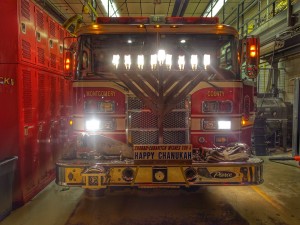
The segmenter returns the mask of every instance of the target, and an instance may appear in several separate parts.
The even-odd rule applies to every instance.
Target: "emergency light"
[[[71,69],[71,54],[70,52],[66,52],[65,56],[64,65],[64,72],[67,74],[69,74]]]
[[[259,52],[259,40],[257,37],[251,36],[246,38],[246,63],[245,72],[248,77],[254,79],[252,78],[256,78],[258,74],[260,57]]]
[[[218,24],[219,22],[219,18],[217,17],[173,17],[157,16],[153,16],[151,17],[98,17],[97,19],[97,23],[100,24]]]
[[[256,45],[251,45],[250,47],[249,54],[251,55],[249,55],[251,58],[256,57],[257,54],[256,53],[257,49],[256,51]]]

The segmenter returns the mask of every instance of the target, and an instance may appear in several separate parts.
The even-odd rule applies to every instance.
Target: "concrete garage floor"
[[[253,225],[300,225],[300,169],[295,161],[285,161],[286,165],[270,162],[267,157],[261,157],[265,159],[264,176],[265,181],[262,185],[241,187],[234,186],[208,187],[201,188],[198,192],[191,193],[180,190],[127,190],[110,192],[102,197],[88,197],[81,188],[74,188],[66,189],[57,185],[53,182],[29,203],[13,212],[0,223],[0,225],[197,225]]]

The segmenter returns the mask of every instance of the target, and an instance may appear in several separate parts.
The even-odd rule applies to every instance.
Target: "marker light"
[[[124,55],[124,61],[125,67],[128,71],[130,69],[131,63],[131,56],[129,55]]]
[[[117,69],[119,64],[120,56],[121,55],[113,55],[112,63],[115,67]]]
[[[65,63],[64,67],[66,72],[69,72],[71,63],[71,53],[69,52],[67,52],[65,58]]]
[[[241,120],[241,125],[244,126],[246,125],[246,121],[243,117]]]
[[[158,57],[157,58],[160,65],[162,65],[164,63],[166,56],[165,50],[158,50]]]
[[[144,55],[138,55],[137,58],[137,64],[139,69],[142,70],[144,65]]]
[[[168,70],[171,70],[172,62],[172,55],[168,54],[166,56],[166,66]]]
[[[65,69],[68,70],[70,69],[70,61],[71,60],[67,59],[65,65]]]
[[[156,68],[157,64],[157,55],[155,54],[153,55],[151,55],[151,69],[154,70]]]
[[[179,55],[178,58],[178,62],[179,70],[183,70],[185,65],[185,56],[183,56]]]
[[[90,119],[92,120],[87,120],[86,123],[86,130],[89,131],[96,131],[100,129],[100,121],[95,119]]]
[[[203,61],[204,68],[206,69],[209,64],[210,66],[210,55],[206,54],[204,54]]]
[[[251,45],[250,48],[250,57],[256,57],[256,46],[255,45]]]
[[[196,70],[197,69],[198,61],[198,56],[196,55],[191,55],[191,64],[192,70]]]

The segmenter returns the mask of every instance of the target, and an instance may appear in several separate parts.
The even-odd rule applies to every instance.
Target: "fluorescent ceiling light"
[[[228,0],[213,0],[215,1],[211,1],[211,2],[207,7],[204,13],[203,12],[203,16],[212,17],[216,16],[220,10],[224,5],[227,1]]]
[[[101,2],[104,8],[108,14],[109,17],[118,17],[120,16],[118,12],[117,11],[117,7],[115,3],[111,0],[101,0]]]

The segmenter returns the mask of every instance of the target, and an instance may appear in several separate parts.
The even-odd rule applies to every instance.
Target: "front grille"
[[[128,121],[127,128],[128,126],[128,139],[131,144],[159,144],[158,120],[158,116],[153,113],[149,110],[146,107],[140,99],[135,97],[128,97],[127,105],[128,115],[127,121]],[[175,108],[169,113],[165,117],[163,123],[163,144],[185,144],[189,143],[189,125],[190,109],[187,98],[177,104]]]
[[[164,143],[167,144],[187,144],[188,137],[188,133],[187,130],[175,131],[177,130],[173,131],[172,130],[170,131],[164,131],[163,135]]]
[[[138,130],[140,131],[132,130],[134,131],[130,131],[131,141],[132,144],[157,144],[158,142],[158,131],[148,131]]]
[[[128,97],[128,104],[127,106],[128,110],[141,110],[146,108],[144,104],[139,98],[133,97]]]
[[[163,123],[164,128],[184,128],[188,127],[188,124],[189,112],[185,111],[171,111],[166,117]]]
[[[129,113],[129,117],[128,122],[129,120],[128,128],[131,129],[135,129],[140,128],[138,129],[149,128],[156,128],[157,126],[157,116],[150,112],[145,112],[139,111],[141,112],[135,112],[137,111],[131,112],[129,110],[128,115]]]

